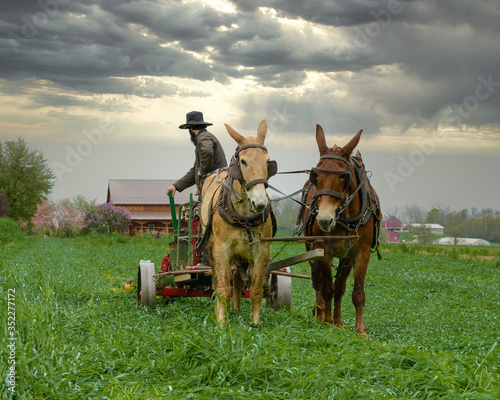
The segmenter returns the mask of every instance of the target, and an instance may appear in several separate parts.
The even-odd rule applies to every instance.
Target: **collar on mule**
[[[218,211],[223,220],[229,224],[236,227],[248,229],[258,226],[264,223],[271,213],[273,220],[273,236],[274,236],[276,223],[271,204],[269,202],[264,212],[259,214],[253,213],[249,216],[243,216],[237,212],[231,199],[231,194],[235,194],[234,189],[232,189],[233,177],[229,176],[229,185],[224,185],[224,189],[220,193],[218,203]]]

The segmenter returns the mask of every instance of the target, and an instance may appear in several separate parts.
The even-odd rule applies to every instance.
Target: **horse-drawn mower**
[[[139,308],[143,305],[153,308],[158,298],[192,297],[209,297],[213,296],[211,269],[210,265],[203,264],[203,257],[197,250],[197,243],[201,239],[199,217],[195,211],[197,203],[190,195],[190,202],[180,205],[176,216],[176,211],[173,196],[169,194],[174,239],[169,245],[169,252],[162,260],[160,271],[156,271],[154,263],[149,260],[141,260],[138,270],[137,288]],[[264,292],[267,303],[273,310],[282,307],[291,308],[291,301],[292,277],[310,279],[310,276],[291,274],[289,266],[322,257],[324,253],[324,249],[315,249],[299,255],[272,262],[268,265],[269,279],[264,285]],[[262,238],[263,241],[299,241],[305,239],[298,237],[291,238]],[[249,289],[245,288],[241,296],[249,298]]]

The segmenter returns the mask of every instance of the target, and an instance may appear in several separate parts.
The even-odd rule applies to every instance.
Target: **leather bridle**
[[[339,160],[347,164],[347,169],[345,170],[337,171],[325,170],[317,168],[312,168],[310,174],[310,182],[316,186],[317,182],[317,173],[324,173],[328,174],[346,176],[347,178],[344,183],[344,188],[342,192],[338,192],[333,190],[327,189],[320,189],[316,191],[315,196],[320,197],[318,196],[326,195],[340,200],[344,199],[346,191],[349,187],[351,182],[350,159],[340,156],[330,154],[321,156],[320,159],[334,159]]]
[[[258,148],[263,149],[267,154],[267,149],[265,146],[257,144],[249,144],[237,148],[235,152],[234,157],[236,162],[231,164],[229,167],[229,173],[232,178],[240,181],[246,190],[257,184],[262,183],[268,188],[268,179],[273,176],[277,173],[277,162],[273,160],[269,160],[267,168],[268,168],[268,175],[267,179],[261,178],[253,180],[249,182],[245,182],[241,170],[239,157],[239,153],[244,150],[251,148]]]

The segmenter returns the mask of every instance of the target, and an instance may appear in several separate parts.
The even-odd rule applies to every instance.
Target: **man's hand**
[[[167,196],[170,192],[172,192],[172,196],[174,196],[176,192],[176,188],[173,184],[172,186],[168,187],[166,191]]]

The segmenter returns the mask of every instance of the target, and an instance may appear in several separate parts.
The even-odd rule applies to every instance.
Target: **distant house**
[[[394,231],[398,231],[398,232],[402,230],[402,223],[397,217],[393,216],[392,216],[382,222],[382,228],[388,230]]]
[[[125,179],[121,180],[109,180],[108,184],[107,201],[119,206],[126,208],[131,214],[132,224],[126,233],[133,236],[141,232],[143,233],[148,232],[152,234],[163,233],[169,233],[171,230],[171,223],[172,219],[170,211],[169,199],[166,193],[166,189],[174,183],[174,180],[144,180]],[[194,186],[181,192],[177,192],[174,198],[177,211],[179,205],[188,202],[191,193],[196,201],[195,195],[196,187]]]
[[[401,236],[398,232],[392,231],[394,230],[385,229],[385,230],[387,237],[387,243],[400,243],[401,241]]]
[[[412,224],[407,227],[410,233],[411,232],[415,229],[419,227],[424,226],[429,229],[430,229],[431,234],[441,235],[444,234],[444,227],[438,224]]]
[[[446,245],[450,245],[473,246],[489,246],[490,244],[489,242],[483,239],[471,238],[457,238],[455,242],[455,238],[451,237],[444,237],[442,238],[436,238],[433,242],[433,244]]]

